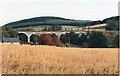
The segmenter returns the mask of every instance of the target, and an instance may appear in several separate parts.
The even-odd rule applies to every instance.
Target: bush
[[[79,38],[77,42],[78,45],[83,46],[83,44],[88,42],[87,36],[86,35],[82,33],[82,34]]]
[[[17,31],[13,29],[8,27],[4,27],[2,31],[2,36],[7,37],[17,37],[18,32]]]
[[[48,34],[43,34],[40,36],[41,42],[40,43],[44,45],[53,45],[51,36]]]
[[[61,42],[57,35],[53,34],[55,35],[45,34],[43,34],[39,37],[38,42],[39,44],[48,45],[50,45],[61,46]]]
[[[73,33],[75,32],[69,32],[71,33],[67,33],[60,36],[60,40],[64,43],[68,43],[77,45],[79,43],[77,42],[79,37],[78,34]]]
[[[57,46],[61,46],[61,42],[57,35],[53,35],[52,38],[53,44]]]
[[[107,30],[119,30],[119,23],[118,22],[120,21],[110,20],[109,21],[108,20],[106,24],[108,25],[104,28]]]
[[[119,46],[119,35],[117,35],[114,39],[112,45],[114,47],[118,48]]]
[[[98,32],[93,31],[93,33],[92,31],[89,37],[89,47],[94,48],[103,48],[107,47],[107,39],[105,35],[102,34],[104,33]]]

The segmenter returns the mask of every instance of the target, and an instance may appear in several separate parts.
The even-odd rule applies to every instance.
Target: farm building
[[[5,43],[19,43],[19,38],[3,38],[2,42]]]

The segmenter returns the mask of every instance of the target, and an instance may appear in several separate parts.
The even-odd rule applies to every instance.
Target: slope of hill
[[[105,23],[110,20],[118,21],[119,20],[119,16],[115,16],[113,17],[107,18],[102,21],[101,23]]]
[[[93,21],[88,23],[88,26],[91,25],[104,24],[108,22],[110,20],[114,21],[118,21],[119,20],[119,16],[112,16],[114,17],[110,17],[102,20],[103,21],[97,20],[99,21]]]
[[[92,21],[86,20],[76,20],[63,18],[59,17],[46,16],[44,17],[38,17],[27,19],[22,20],[14,22],[9,23],[3,26],[13,27],[16,28],[25,27],[34,26],[47,25],[55,26],[56,25],[67,25],[78,26],[82,26],[87,25],[85,24]]]

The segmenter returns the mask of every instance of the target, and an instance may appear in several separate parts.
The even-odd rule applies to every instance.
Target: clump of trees
[[[52,39],[53,45],[60,46],[62,46],[62,43],[59,38],[56,34],[53,34],[51,35]]]
[[[73,33],[75,32],[71,32],[69,33],[63,34],[60,36],[60,40],[64,43],[74,44],[77,45],[77,41],[79,37],[78,38],[78,34]]]
[[[49,27],[43,27],[45,28],[41,31],[61,31],[62,30],[62,26],[51,26]]]
[[[112,43],[112,46],[118,48],[119,48],[119,35],[117,35],[114,39]]]
[[[53,34],[52,35],[48,34],[43,34],[39,36],[37,35],[32,35],[31,38],[31,42],[35,43],[36,44],[48,45],[61,46],[61,42],[57,35]]]
[[[82,34],[78,39],[77,41],[78,45],[79,45],[83,47],[88,47],[88,39],[87,34],[86,36],[83,32]]]
[[[82,33],[81,37],[80,34],[76,34],[73,32],[69,32],[71,33],[62,34],[60,38],[61,41],[65,44],[69,44],[69,47],[71,45],[75,45],[79,47],[88,47],[87,43],[88,43],[87,35],[86,35]]]
[[[119,21],[117,20],[118,21],[113,20],[109,20],[105,23],[108,25],[104,28],[107,30],[114,30],[118,31],[119,29]]]
[[[17,37],[18,32],[15,30],[9,27],[2,27],[2,37]]]
[[[95,31],[91,32],[91,34],[89,36],[89,47],[94,48],[104,48],[108,46],[107,41],[107,37],[105,35],[104,36],[102,32],[96,32]]]
[[[66,43],[73,44],[79,47],[84,47],[97,48],[104,48],[108,46],[107,41],[107,37],[105,35],[104,36],[102,32],[98,32],[94,31],[90,33],[89,32],[86,34],[82,33],[82,34],[80,37],[79,34],[75,34],[74,32],[67,33],[63,35],[62,34],[60,38],[61,40],[64,44]]]

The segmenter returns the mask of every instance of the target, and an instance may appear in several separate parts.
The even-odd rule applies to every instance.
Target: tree
[[[62,27],[60,26],[51,26],[50,29],[50,31],[57,31],[62,30]]]
[[[67,32],[66,34],[62,34],[60,37],[60,40],[64,43],[68,43],[68,37],[66,36]]]
[[[41,31],[48,31],[47,27],[43,27],[45,28]]]
[[[83,46],[83,43],[86,42],[87,44],[88,40],[86,35],[82,33],[82,34],[79,38],[77,42],[78,45]]]
[[[53,40],[54,45],[59,46],[61,46],[61,42],[57,35],[53,35],[52,38],[52,42]]]
[[[118,21],[112,20],[110,20],[106,22],[107,26],[104,28],[107,30],[119,30],[119,25]]]
[[[2,36],[7,37],[17,37],[18,32],[15,30],[11,28],[7,27],[3,27],[2,34]]]
[[[53,45],[52,39],[50,35],[47,35],[47,37],[46,35],[44,39],[46,40],[46,44],[49,45]]]
[[[62,30],[62,26],[58,26],[58,31],[61,30]]]
[[[102,34],[104,33],[98,32],[93,31],[93,33],[92,31],[89,37],[89,47],[94,48],[103,48],[107,47],[107,39],[105,35]]]
[[[77,44],[77,41],[79,37],[78,38],[78,34],[73,33],[75,32],[70,32],[68,35],[70,43],[73,44]]]
[[[114,39],[112,43],[112,46],[118,48],[119,46],[119,35],[117,35]]]
[[[7,32],[10,34],[10,37],[17,37],[18,32],[14,30],[11,30]]]
[[[87,34],[86,36],[83,32],[82,34],[79,38],[77,42],[77,45],[81,46],[85,48],[89,47],[88,46],[88,41]]]
[[[42,34],[40,37],[41,42],[39,43],[46,45],[53,45],[52,39],[50,35],[48,34]]]
[[[60,40],[64,43],[75,44],[77,44],[77,41],[79,37],[78,34],[73,33],[75,32],[69,32],[71,33],[67,33],[60,36]]]
[[[88,48],[89,47],[88,42],[83,42],[82,48],[83,47],[84,48]]]
[[[2,36],[5,37],[10,37],[10,34],[6,31],[2,31]]]

